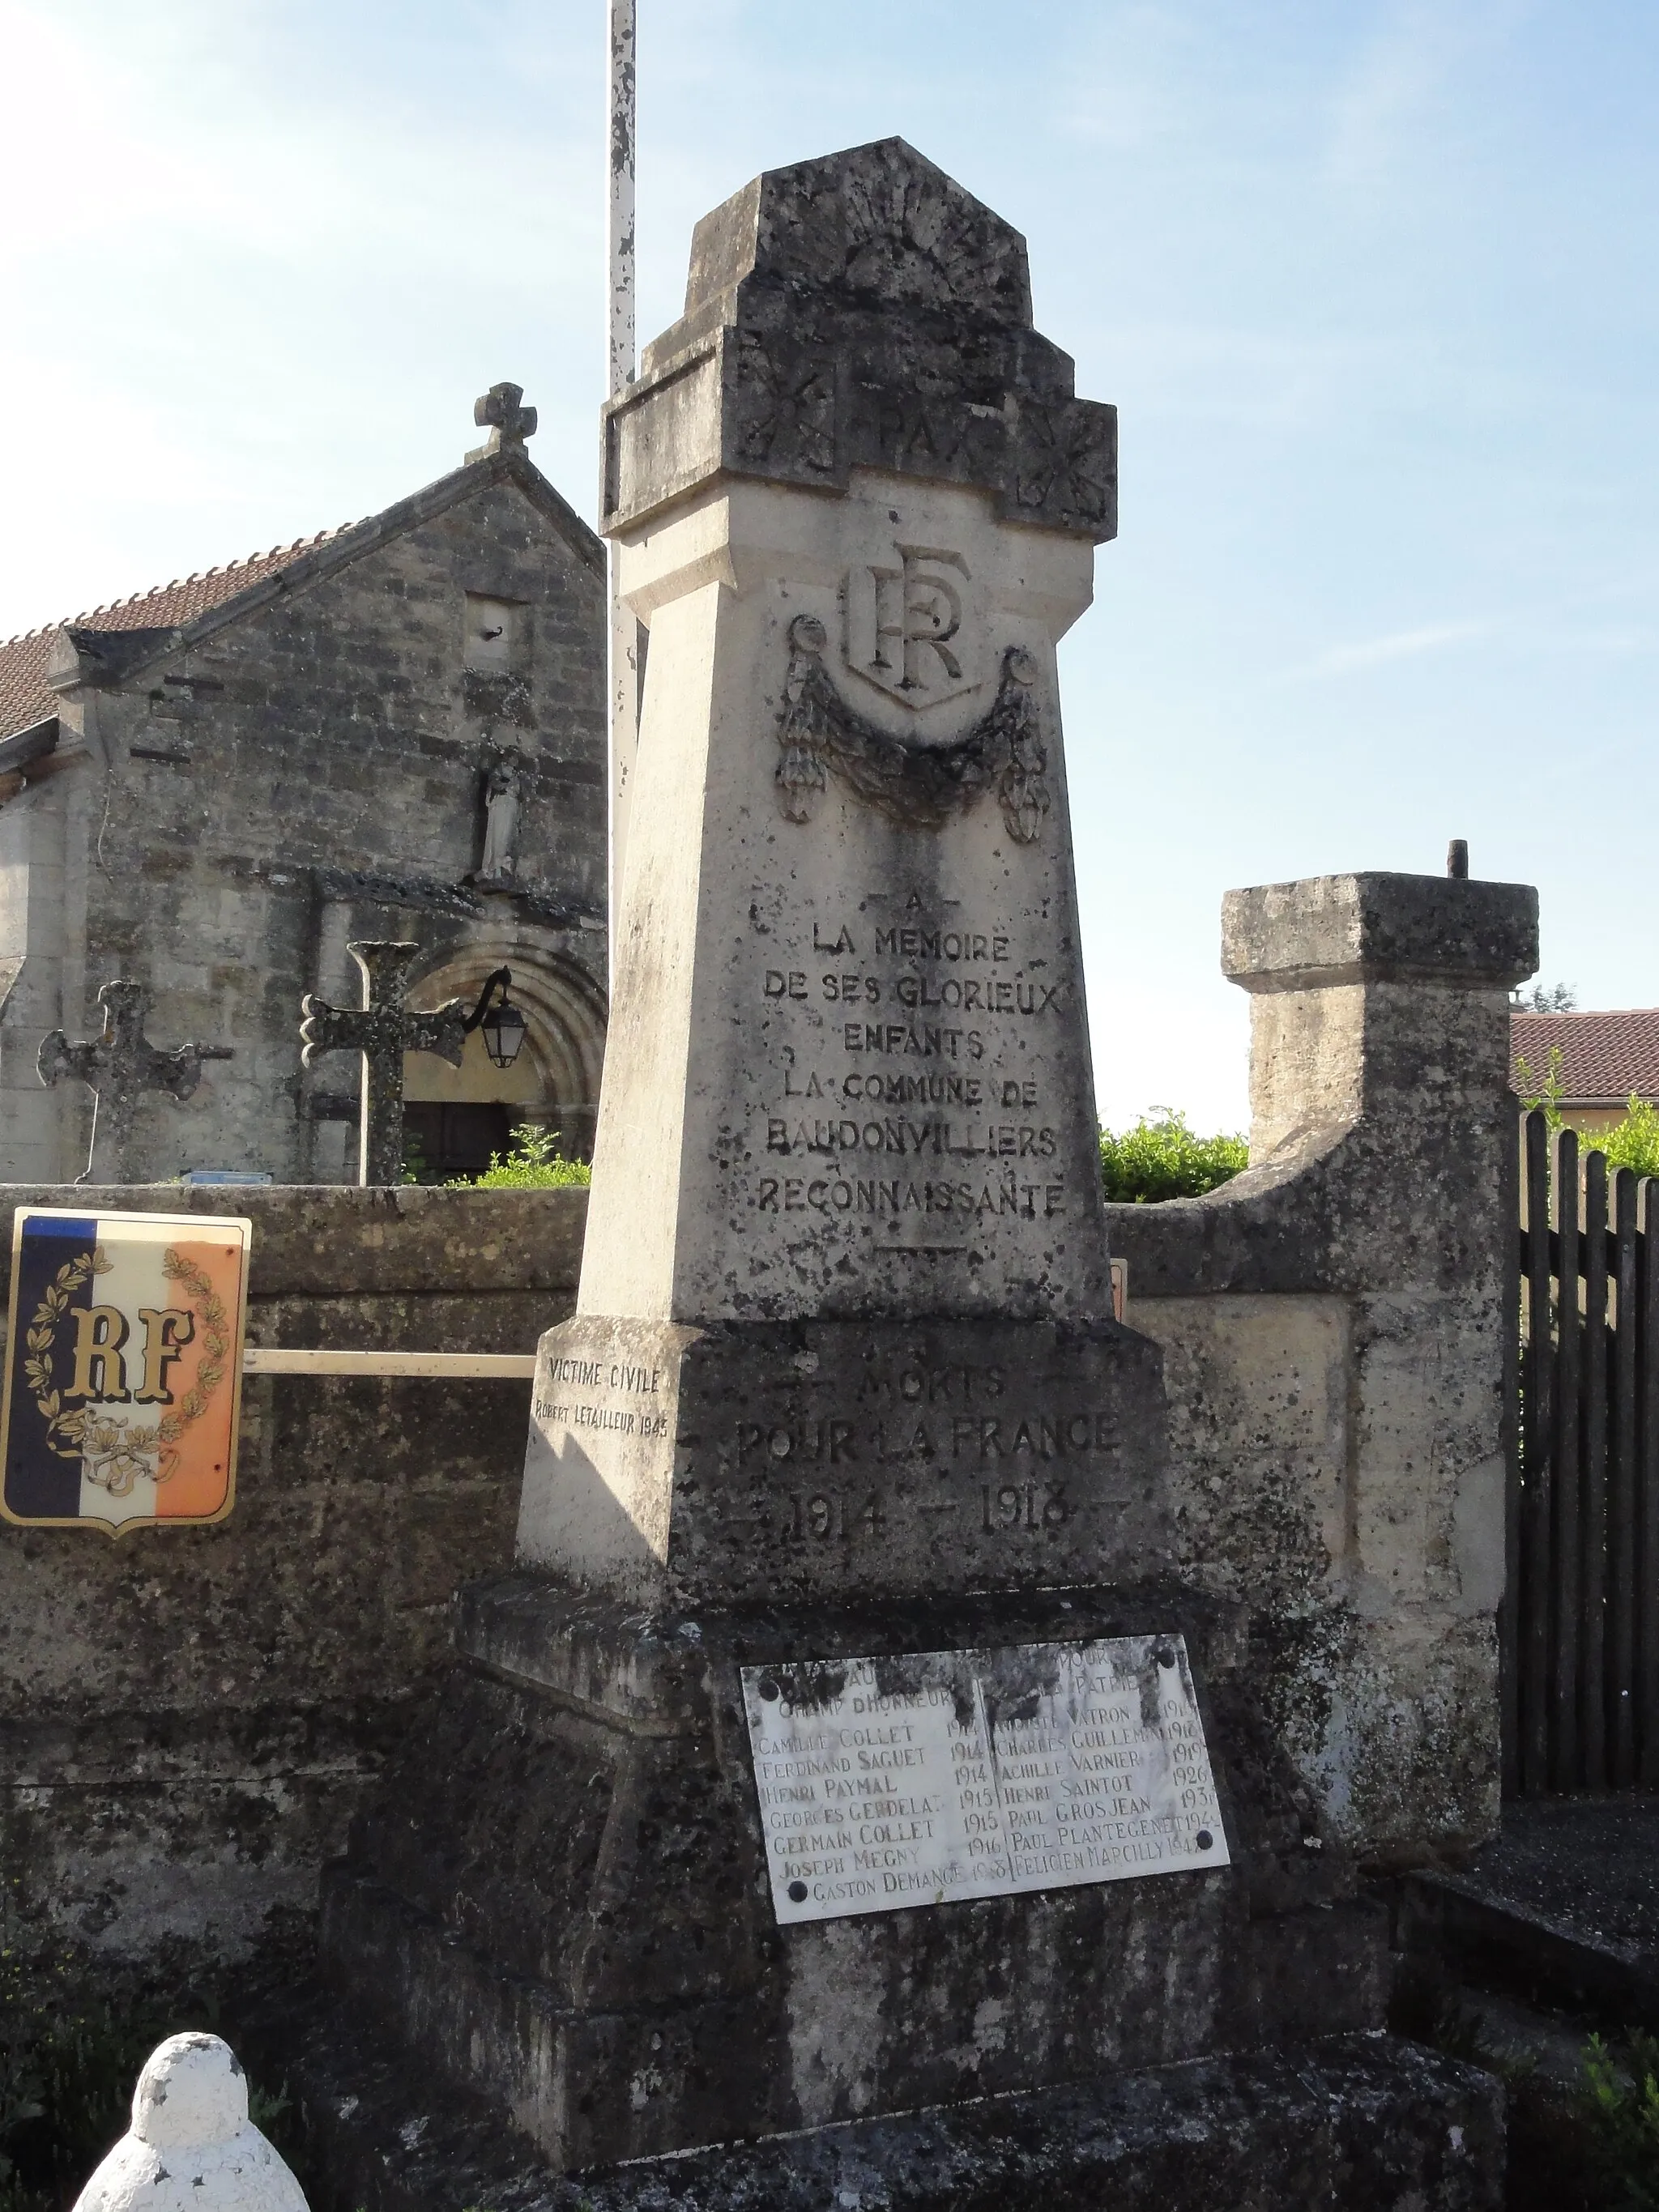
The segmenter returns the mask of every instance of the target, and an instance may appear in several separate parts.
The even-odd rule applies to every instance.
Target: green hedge
[[[1241,1135],[1200,1136],[1189,1127],[1184,1113],[1159,1108],[1127,1130],[1115,1133],[1103,1127],[1099,1135],[1103,1193],[1109,1202],[1153,1203],[1180,1197],[1200,1195],[1220,1186],[1249,1165],[1248,1141]]]

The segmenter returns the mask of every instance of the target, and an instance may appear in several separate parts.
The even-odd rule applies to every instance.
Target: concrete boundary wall
[[[96,1530],[0,1528],[0,1784],[6,1818],[4,1867],[21,1903],[114,1950],[139,1954],[185,1933],[222,1956],[246,1947],[273,1906],[313,1905],[319,1864],[343,1848],[347,1823],[413,1694],[448,1660],[450,1598],[458,1583],[510,1564],[527,1418],[529,1382],[251,1377],[247,1380],[234,1514],[216,1527],[139,1529],[114,1542]],[[572,1309],[586,1202],[584,1190],[454,1192],[434,1188],[0,1188],[0,1232],[9,1280],[12,1215],[17,1204],[246,1214],[253,1220],[249,1342],[257,1344],[525,1352]]]

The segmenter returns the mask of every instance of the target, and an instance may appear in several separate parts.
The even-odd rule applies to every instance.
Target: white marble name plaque
[[[1147,1635],[1093,1641],[743,1668],[741,1674],[775,1912],[780,1923],[896,1910],[958,1899],[1225,1866],[1231,1863],[1183,1639],[1180,1635]]]

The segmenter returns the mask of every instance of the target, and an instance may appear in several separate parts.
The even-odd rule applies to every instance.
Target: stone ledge
[[[0,1251],[9,1252],[15,1212],[19,1206],[244,1216],[254,1223],[249,1294],[256,1300],[280,1296],[545,1291],[574,1294],[580,1269],[588,1194],[582,1187],[535,1190],[452,1190],[429,1186],[369,1188],[330,1185],[211,1186],[143,1185],[96,1187],[0,1184]]]
[[[1659,1911],[1651,1874],[1659,1841],[1659,1804],[1646,1796],[1517,1799],[1505,1804],[1502,1834],[1462,1869],[1413,1873],[1402,1883],[1395,1917],[1401,1948],[1440,1956],[1463,1979],[1519,1996],[1527,2002],[1659,2031]]]
[[[499,2112],[476,2097],[413,2081],[402,2057],[368,2057],[358,2033],[322,2008],[280,2040],[307,2129],[315,2203],[331,2212],[453,2212],[456,2204],[487,2204],[495,2212],[1059,2212],[1110,2203],[1115,2212],[1240,2212],[1271,2203],[1279,2211],[1496,2212],[1502,2200],[1505,2138],[1501,2086],[1490,2075],[1421,2047],[1380,2035],[1340,2037],[1296,2048],[1200,2062],[907,2115],[889,2116],[574,2175],[554,2174]]]
[[[518,1689],[540,1691],[603,1725],[655,1735],[705,1733],[712,1727],[717,1669],[785,1660],[799,1646],[823,1656],[872,1655],[1092,1638],[1176,1630],[1184,1635],[1200,1674],[1236,1672],[1246,1657],[1245,1628],[1239,1608],[1171,1582],[1138,1588],[1077,1585],[883,1601],[757,1604],[654,1613],[558,1582],[544,1573],[519,1570],[463,1587],[455,1599],[455,1644],[462,1657]]]
[[[1370,872],[1307,879],[1229,891],[1223,900],[1222,968],[1227,977],[1251,993],[1312,988],[1360,981],[1407,980],[1437,981],[1467,989],[1509,988],[1534,973],[1538,960],[1538,893],[1531,885]]]

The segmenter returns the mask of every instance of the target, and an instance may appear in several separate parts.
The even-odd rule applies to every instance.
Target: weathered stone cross
[[[155,1047],[143,1034],[149,995],[143,985],[122,978],[103,984],[97,994],[103,1014],[101,1036],[94,1040],[70,1041],[61,1029],[50,1032],[40,1048],[36,1066],[42,1082],[51,1087],[64,1074],[82,1080],[94,1093],[94,1121],[87,1167],[76,1182],[117,1183],[125,1178],[134,1115],[139,1094],[147,1090],[160,1090],[182,1103],[198,1087],[204,1061],[234,1057],[233,1048],[190,1042],[167,1052]]]
[[[409,971],[422,949],[416,942],[360,941],[347,945],[363,975],[363,1006],[341,1010],[309,994],[301,1001],[302,1064],[307,1066],[326,1051],[356,1049],[362,1059],[358,1181],[362,1185],[397,1183],[403,1175],[404,1054],[410,1049],[432,1053],[459,1066],[469,1023],[465,1002],[453,1000],[432,1012],[412,1012],[404,1004]]]
[[[490,428],[491,434],[483,446],[467,456],[469,460],[483,458],[505,447],[523,446],[526,439],[536,432],[538,419],[537,408],[522,406],[523,388],[510,381],[495,385],[475,402],[474,416],[476,425]]]

